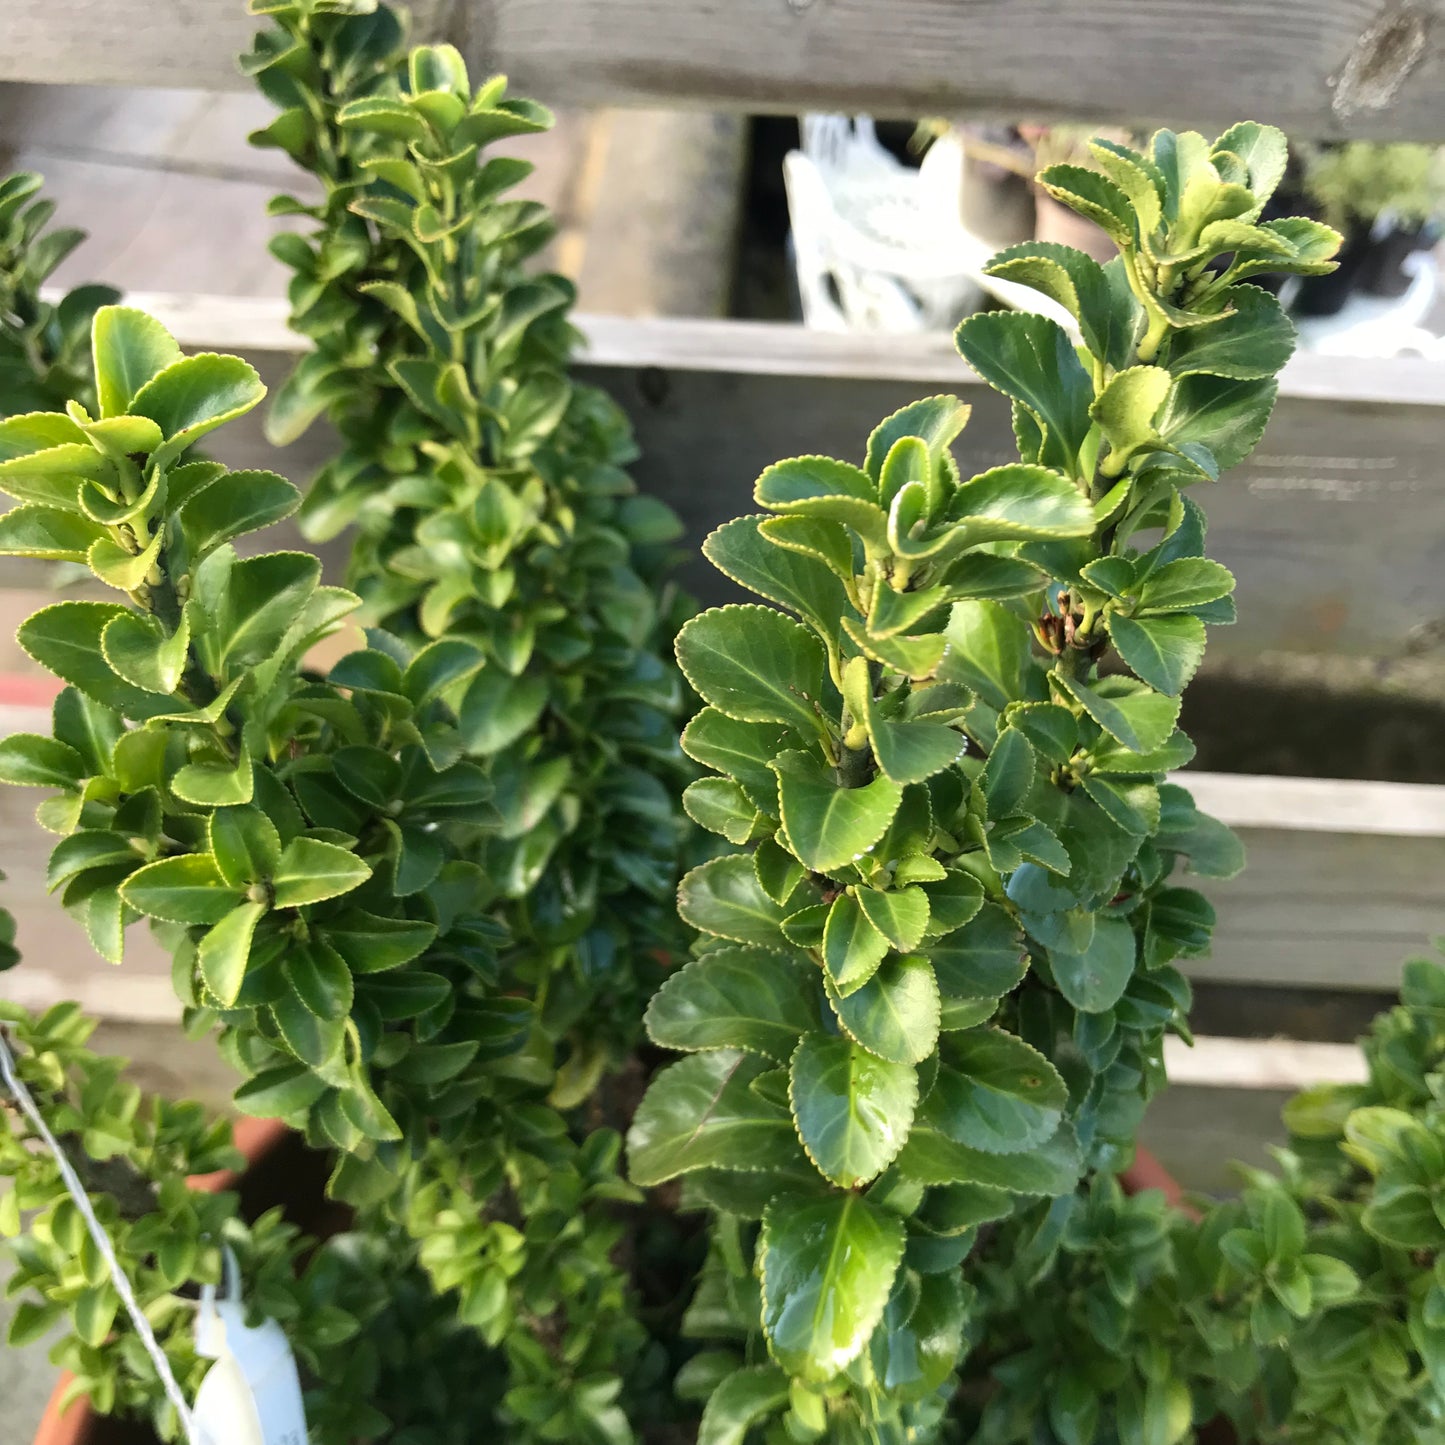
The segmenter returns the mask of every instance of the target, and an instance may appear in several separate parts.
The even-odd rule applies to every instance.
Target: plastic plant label
[[[307,1445],[307,1433],[300,1382],[291,1346],[281,1327],[270,1318],[253,1327],[246,1324],[234,1256],[226,1250],[225,1298],[218,1299],[213,1287],[203,1291],[196,1327],[197,1353],[216,1361],[202,1381],[193,1410],[196,1445]]]

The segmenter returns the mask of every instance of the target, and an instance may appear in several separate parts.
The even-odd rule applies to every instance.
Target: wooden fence
[[[1245,116],[1278,124],[1295,136],[1445,137],[1445,49],[1440,0],[983,0],[553,0],[421,0],[413,5],[419,35],[454,39],[478,71],[506,71],[523,91],[574,104],[697,106],[753,111],[852,110],[887,115],[952,114],[1225,126]],[[233,88],[242,84],[233,62],[255,29],[239,0],[5,0],[0,49],[0,80]]]

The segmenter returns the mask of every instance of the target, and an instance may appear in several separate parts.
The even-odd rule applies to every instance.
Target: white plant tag
[[[196,1352],[215,1361],[202,1382],[192,1411],[198,1445],[308,1445],[301,1389],[293,1352],[285,1334],[276,1322],[268,1319],[254,1327],[247,1327],[234,1256],[228,1247],[225,1251],[224,1297],[218,1300],[214,1286],[204,1287],[196,1324]]]

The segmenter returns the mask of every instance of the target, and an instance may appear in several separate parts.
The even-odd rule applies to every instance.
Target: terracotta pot
[[[1119,1175],[1125,1193],[1132,1195],[1151,1189],[1157,1189],[1163,1192],[1170,1205],[1192,1215],[1197,1215],[1197,1211],[1184,1203],[1184,1192],[1180,1185],[1156,1157],[1142,1145],[1137,1145],[1134,1162]]]
[[[234,1126],[234,1142],[247,1161],[241,1172],[225,1171],[189,1178],[190,1187],[209,1192],[235,1191],[239,1195],[242,1215],[250,1220],[279,1203],[285,1206],[287,1217],[306,1231],[322,1238],[345,1226],[344,1211],[325,1198],[324,1188],[330,1166],[326,1155],[308,1149],[301,1138],[276,1120],[241,1119]],[[62,1411],[62,1398],[73,1377],[62,1373],[40,1423],[33,1445],[157,1445],[155,1434],[145,1426],[97,1414],[83,1397]]]

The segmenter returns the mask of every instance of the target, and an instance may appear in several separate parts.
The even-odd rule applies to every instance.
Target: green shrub
[[[1445,1184],[1444,1124],[1435,1083],[1445,1056],[1445,967],[1421,958],[1406,965],[1401,1005],[1379,1017],[1363,1044],[1368,1082],[1305,1090],[1283,1113],[1291,1138],[1274,1171],[1246,1170],[1241,1198],[1209,1207],[1201,1220],[1166,1208],[1157,1193],[1124,1200],[1112,1181],[1096,1180],[1091,1191],[1030,1209],[989,1240],[979,1262],[980,1322],[974,1360],[986,1360],[999,1390],[964,1426],[965,1436],[986,1445],[1054,1439],[1065,1445],[1101,1440],[1172,1442],[1192,1438],[1192,1427],[1219,1415],[1232,1421],[1240,1441],[1318,1441],[1354,1445],[1435,1441],[1445,1414],[1445,1272],[1437,1261],[1445,1233],[1430,1202]]]
[[[1204,554],[1204,515],[1184,490],[1243,460],[1262,434],[1294,335],[1276,300],[1244,279],[1262,270],[1326,270],[1339,237],[1314,221],[1258,221],[1286,163],[1282,136],[1247,123],[1217,139],[1159,131],[1148,155],[1096,142],[1097,171],[1061,164],[1040,174],[1045,190],[1104,227],[1121,253],[1107,268],[1068,248],[1028,242],[996,257],[991,272],[1036,288],[1071,312],[1084,344],[1038,314],[982,314],[958,330],[963,358],[1012,404],[1020,459],[965,479],[948,449],[969,417],[955,397],[928,398],[890,416],[870,436],[863,465],[807,456],[771,466],[756,483],[762,513],[724,524],[704,546],[718,569],[777,607],[729,606],[696,616],[678,635],[679,663],[706,705],[684,732],[684,749],[716,774],[687,789],[688,812],[739,849],[695,868],[680,887],[680,914],[702,934],[693,960],[665,983],[647,1012],[654,1042],[693,1053],[656,1076],[629,1132],[629,1172],[643,1186],[682,1178],[688,1200],[713,1212],[714,1252],[693,1304],[693,1332],[749,1340],[746,1351],[712,1354],[702,1439],[732,1440],[781,1411],[789,1438],[872,1441],[932,1438],[966,1349],[972,1296],[962,1264],[984,1228],[1128,1162],[1144,1105],[1163,1081],[1162,1037],[1187,1032],[1188,984],[1174,961],[1207,950],[1214,912],[1178,874],[1229,875],[1243,861],[1237,843],[1164,776],[1194,752],[1176,726],[1180,694],[1203,658],[1206,624],[1233,621],[1232,576]]]
[[[20,503],[0,518],[0,552],[81,563],[126,600],[56,602],[21,624],[20,645],[67,684],[56,700],[52,735],[15,735],[0,742],[0,779],[52,790],[37,816],[58,835],[46,876],[106,960],[121,963],[127,926],[145,917],[174,952],[174,979],[193,1031],[214,1030],[243,1080],[235,1101],[243,1112],[285,1120],[339,1157],[331,1187],[381,1233],[398,1223],[422,1243],[416,1256],[462,1319],[512,1363],[514,1382],[601,1377],[640,1342],[626,1315],[624,1282],[608,1256],[619,1233],[604,1206],[632,1192],[615,1177],[618,1136],[604,1129],[579,1144],[544,1098],[554,1075],[536,1040],[533,1003],[505,986],[495,888],[477,861],[479,837],[498,824],[491,779],[464,752],[451,704],[485,662],[480,650],[457,636],[414,645],[379,631],[321,678],[306,666],[306,653],[358,607],[353,593],[320,584],[316,558],[291,551],[239,557],[232,541],[293,513],[300,495],[281,477],[184,459],[194,441],[256,405],[264,390],[246,362],[215,355],[186,357],[158,324],[139,312],[106,306],[94,320],[100,417],[79,408],[0,421],[0,485]]]
[[[1417,144],[1380,144],[1353,142],[1342,145],[1316,148],[1306,153],[1303,187],[1325,220],[1339,229],[1362,224],[1367,228],[1387,213],[1402,225],[1419,225],[1438,215],[1445,204],[1445,161],[1439,148]]]
[[[92,316],[100,306],[118,301],[120,294],[107,286],[85,285],[72,289],[58,303],[42,299],[41,288],[55,269],[85,238],[85,232],[75,228],[46,229],[56,204],[39,196],[43,178],[31,172],[15,172],[0,180],[0,417],[64,406],[71,398],[93,407],[95,382],[90,372],[89,340]]]
[[[461,744],[492,778],[501,821],[477,856],[499,892],[497,915],[509,931],[505,973],[538,998],[543,1028],[564,1050],[556,1097],[566,1104],[585,1098],[605,1066],[627,1056],[646,997],[661,978],[654,951],[685,947],[672,906],[683,827],[675,798],[689,774],[677,746],[682,684],[668,653],[679,600],[661,578],[680,524],[664,504],[639,494],[623,469],[636,453],[625,417],[603,393],[570,380],[572,283],[529,266],[555,230],[545,206],[508,196],[531,164],[493,151],[498,143],[550,128],[551,114],[532,101],[509,98],[500,77],[474,90],[458,52],[444,45],[405,50],[401,22],[386,8],[269,2],[252,6],[272,19],[245,65],[282,114],[252,140],[284,150],[318,181],[323,200],[311,207],[281,195],[271,209],[314,221],[314,230],[276,237],[271,249],[292,269],[291,322],[312,347],[280,390],[266,422],[273,441],[289,441],[324,413],[343,443],[311,485],[301,520],[315,539],[355,527],[349,580],[364,600],[365,618],[409,639],[465,638],[485,659],[457,706]]]

